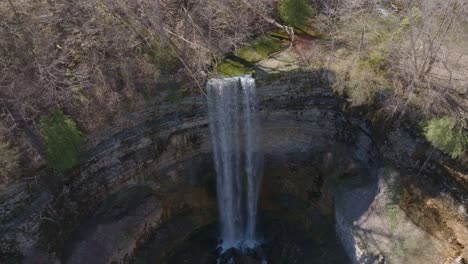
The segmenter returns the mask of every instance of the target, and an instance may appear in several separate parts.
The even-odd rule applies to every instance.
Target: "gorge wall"
[[[282,214],[288,215],[288,220],[308,227],[311,232],[318,232],[312,214],[319,212],[336,224],[337,233],[347,253],[355,263],[398,263],[403,257],[392,253],[405,241],[404,247],[412,252],[404,256],[407,263],[423,263],[428,260],[418,254],[430,252],[426,258],[447,261],[451,259],[467,245],[463,222],[466,218],[464,183],[452,178],[444,167],[433,160],[437,158],[452,163],[439,152],[426,160],[430,149],[402,127],[391,127],[387,136],[375,134],[369,122],[359,115],[344,111],[346,101],[333,93],[323,71],[311,72],[297,72],[257,78],[257,91],[265,156],[265,170],[259,206],[260,211],[278,216]],[[156,246],[153,251],[155,258],[162,257],[193,231],[216,221],[215,182],[207,115],[206,99],[202,95],[184,98],[179,102],[150,105],[144,112],[135,113],[135,125],[128,129],[111,127],[92,142],[84,153],[81,165],[77,170],[60,176],[38,171],[39,189],[23,182],[1,194],[0,212],[4,217],[0,231],[0,254],[6,263],[21,260],[27,263],[92,263],[130,262],[136,250],[151,238]],[[449,180],[437,182],[431,188],[446,194],[444,206],[450,206],[453,217],[462,220],[444,224],[447,229],[435,230],[439,239],[452,239],[448,245],[434,243],[427,228],[432,226],[425,215],[405,216],[394,206],[394,178],[405,174],[442,175]],[[428,239],[423,251],[419,251],[410,236],[415,234],[418,240]],[[372,207],[394,221],[391,226],[373,213]],[[398,226],[413,222],[415,232],[406,234]],[[401,190],[402,200],[415,198]],[[373,233],[386,235],[375,240]],[[393,235],[398,235],[400,240],[396,244]]]

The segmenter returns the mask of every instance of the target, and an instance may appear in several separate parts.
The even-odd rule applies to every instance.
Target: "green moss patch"
[[[277,30],[272,30],[267,33],[271,38],[275,38],[279,40],[289,41],[289,36],[284,30],[280,29],[275,29]]]
[[[242,48],[238,51],[237,56],[245,61],[253,63],[258,62],[266,58],[271,54],[280,50],[281,48],[281,40],[274,38],[270,36],[262,36],[250,45]]]
[[[221,74],[230,76],[232,75],[236,75],[249,74],[253,72],[250,68],[246,66],[239,62],[235,61],[231,59],[225,59],[224,62],[216,67],[216,71]]]
[[[42,117],[40,121],[40,129],[43,137],[46,150],[48,165],[52,168],[59,171],[64,171],[73,167],[79,163],[79,151],[82,134],[78,129],[75,122],[70,116],[66,115],[61,111],[57,110],[52,112],[47,116]]]

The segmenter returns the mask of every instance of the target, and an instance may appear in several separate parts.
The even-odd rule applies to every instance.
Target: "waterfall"
[[[259,127],[256,113],[255,82],[249,75],[240,77],[210,79],[207,83],[209,120],[215,167],[217,178],[217,191],[221,230],[222,246],[223,250],[233,247],[254,247],[256,243],[256,229],[257,203],[260,189],[263,159],[260,149],[260,138]]]

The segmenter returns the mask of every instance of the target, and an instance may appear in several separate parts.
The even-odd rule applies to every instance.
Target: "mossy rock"
[[[272,54],[281,50],[282,48],[282,44],[290,38],[283,30],[274,30],[276,31],[271,31],[260,37],[250,44],[242,48],[236,53],[226,57],[221,64],[217,65],[215,69],[217,73],[228,76],[250,74],[254,72],[251,68],[252,64],[263,60]]]
[[[289,41],[289,36],[284,30],[280,29],[278,29],[270,31],[267,33],[270,37],[275,38],[279,40]]]
[[[216,71],[221,74],[224,75],[230,76],[237,75],[250,74],[254,71],[241,63],[233,60],[231,59],[225,59],[224,62],[216,67]]]
[[[271,54],[280,50],[281,50],[281,45],[282,41],[276,38],[269,36],[262,36],[250,45],[242,48],[238,51],[237,56],[242,59],[248,62],[253,63],[258,62],[266,58]]]

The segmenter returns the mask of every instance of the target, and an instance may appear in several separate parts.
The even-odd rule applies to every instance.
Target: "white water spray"
[[[260,148],[260,138],[259,127],[256,113],[255,80],[249,76],[211,79],[207,82],[208,97],[208,110],[214,161],[217,175],[217,190],[221,229],[222,246],[224,250],[233,247],[255,247],[256,241],[257,202],[260,189],[263,157]]]

